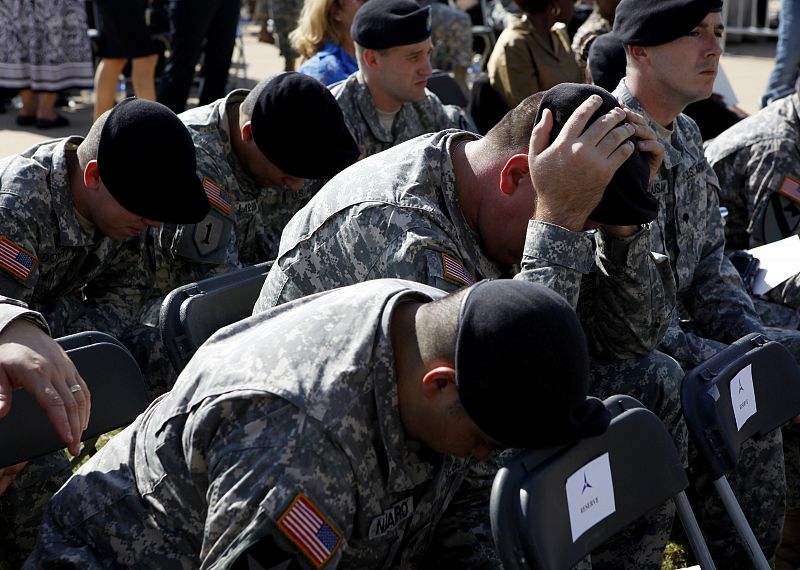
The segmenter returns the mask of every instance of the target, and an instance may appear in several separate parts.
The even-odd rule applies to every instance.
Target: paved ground
[[[775,41],[760,40],[741,43],[728,43],[722,59],[722,67],[732,86],[740,107],[750,114],[756,112],[774,62]],[[63,111],[72,123],[66,128],[41,131],[33,127],[18,127],[15,123],[15,113],[12,109],[0,116],[0,157],[18,152],[41,140],[73,134],[84,135],[88,130],[92,120],[91,92],[85,92],[74,99],[72,107]],[[246,25],[243,29],[241,47],[234,55],[234,67],[231,72],[239,76],[233,78],[231,87],[252,85],[269,74],[283,70],[283,62],[275,46],[258,42],[255,36],[257,28]],[[240,65],[244,58],[245,65]]]

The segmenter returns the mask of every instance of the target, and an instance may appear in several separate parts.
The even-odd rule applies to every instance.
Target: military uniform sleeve
[[[596,234],[597,249],[595,258],[596,266],[583,280],[579,303],[581,307],[579,312],[585,328],[592,353],[602,358],[633,358],[647,355],[656,348],[668,325],[675,309],[674,304],[676,289],[668,257],[650,251],[650,228],[644,228],[632,236],[623,238],[611,236],[601,229]],[[584,306],[591,307],[589,311],[584,310]]]
[[[543,222],[529,221],[520,272],[514,278],[541,284],[555,291],[564,297],[573,307],[577,306],[582,277],[591,271],[594,259],[591,242],[584,232],[573,232],[559,226]]]
[[[33,291],[38,281],[40,273],[40,261],[38,257],[38,234],[35,221],[21,213],[19,208],[5,207],[0,207],[0,248],[3,254],[0,258],[0,294],[29,303],[33,301]]]
[[[683,302],[694,322],[704,334],[721,342],[730,343],[752,332],[764,332],[752,303],[745,289],[739,274],[725,254],[725,241],[716,188],[716,175],[709,171],[706,220],[706,228],[695,236],[702,241],[699,261],[695,269],[689,290],[683,295]]]
[[[0,295],[0,333],[12,322],[21,318],[29,320],[37,325],[49,334],[49,328],[43,317],[40,313],[30,310],[22,302]]]
[[[188,419],[183,437],[187,465],[208,503],[200,558],[202,567],[226,567],[239,558],[250,548],[260,544],[279,550],[276,554],[294,560],[303,568],[336,568],[352,528],[356,507],[352,470],[346,457],[317,424],[292,405],[275,397],[254,395],[211,405],[201,405]],[[314,519],[319,531],[312,534],[305,533],[298,526],[300,519]]]
[[[732,189],[744,195],[747,201],[747,212],[750,222],[747,228],[757,243],[765,243],[784,238],[797,233],[800,226],[800,149],[795,141],[782,140],[763,142],[748,149],[748,159],[745,168],[744,189]]]

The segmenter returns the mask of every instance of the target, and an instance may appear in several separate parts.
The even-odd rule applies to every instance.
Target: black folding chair
[[[91,331],[56,339],[72,360],[91,392],[92,407],[87,430],[82,435],[82,441],[89,440],[133,421],[149,404],[151,400],[147,386],[136,362],[126,348],[114,338],[104,333]],[[64,444],[55,431],[44,410],[30,393],[19,390],[14,392],[11,409],[8,415],[0,421],[0,467],[16,464],[64,448]]]
[[[688,373],[683,381],[681,390],[682,406],[690,436],[708,467],[715,487],[756,568],[766,570],[770,567],[734,495],[724,474],[737,466],[741,444],[751,438],[763,436],[776,429],[800,413],[800,370],[791,354],[780,343],[768,341],[761,335],[751,334],[737,341],[715,356]]]
[[[616,534],[650,511],[671,498],[675,500],[678,512],[695,554],[704,570],[715,568],[684,491],[689,484],[673,442],[662,422],[636,400],[628,396],[614,396],[603,401],[613,417],[606,432],[599,436],[583,439],[562,447],[521,452],[498,471],[493,484],[490,506],[492,528],[496,547],[506,570],[534,568],[540,570],[568,570]]]
[[[436,95],[443,104],[455,105],[462,108],[466,108],[468,101],[457,81],[446,71],[436,69],[429,78],[426,87]]]
[[[159,323],[163,342],[168,356],[176,372],[180,373],[197,350],[214,332],[227,325],[250,316],[272,262],[272,260],[239,270],[212,277],[179,287],[168,294],[161,305]]]

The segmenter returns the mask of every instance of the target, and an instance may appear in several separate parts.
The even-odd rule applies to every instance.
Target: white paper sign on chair
[[[739,431],[748,419],[757,412],[757,408],[752,375],[752,365],[748,365],[739,372],[730,382],[730,390],[732,405],[737,427]]]
[[[615,505],[614,490],[609,458],[609,454],[605,453],[585,465],[569,477],[565,483],[573,543],[589,529],[608,516],[615,512]]]

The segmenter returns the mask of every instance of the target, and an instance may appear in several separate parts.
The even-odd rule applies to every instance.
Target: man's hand
[[[638,150],[643,153],[648,160],[650,168],[650,174],[649,181],[651,184],[660,167],[663,160],[665,150],[662,144],[658,142],[656,134],[647,124],[643,116],[623,106],[628,122],[635,127],[634,137],[638,139],[636,143]],[[619,237],[624,237],[632,235],[639,231],[639,226],[622,226],[602,225],[607,233]]]
[[[91,405],[91,398],[88,388],[69,358],[60,346],[41,329],[30,321],[18,319],[9,324],[0,336],[0,419],[10,411],[13,390],[22,388],[34,395],[37,401],[46,411],[51,422],[73,456],[80,452],[80,437],[88,424]]]
[[[647,156],[650,167],[650,177],[649,182],[652,183],[663,161],[665,151],[664,147],[657,139],[655,132],[648,126],[646,121],[643,116],[633,111],[626,107],[623,107],[626,113],[627,119],[635,128],[634,136],[638,139],[636,148]]]
[[[619,124],[626,119],[626,112],[619,108],[613,109],[585,128],[592,115],[602,104],[601,97],[593,95],[580,105],[568,120],[552,145],[548,144],[553,122],[552,112],[545,108],[542,118],[532,131],[528,161],[533,184],[537,197],[536,208],[532,219],[552,223],[574,231],[582,231],[586,226],[588,217],[597,205],[615,172],[634,151],[633,143],[625,141],[637,132],[634,124]]]

